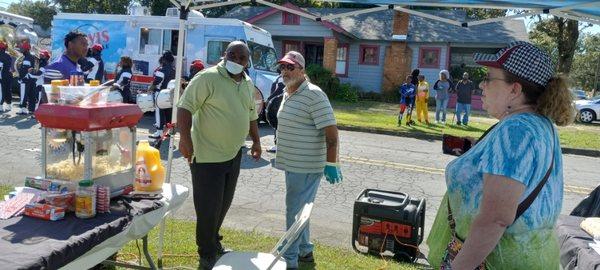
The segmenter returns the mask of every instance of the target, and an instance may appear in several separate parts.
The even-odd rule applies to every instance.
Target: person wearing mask
[[[412,106],[413,106],[416,93],[416,86],[412,84],[412,76],[406,76],[405,83],[399,88],[400,96],[400,110],[398,116],[398,126],[401,126],[401,122],[404,114],[407,108],[408,108],[407,116],[406,121],[406,125],[409,126],[413,123],[410,122],[413,122],[411,118]]]
[[[34,101],[36,97],[35,92],[35,80],[30,79],[28,75],[33,68],[36,61],[37,61],[35,57],[30,53],[31,47],[29,41],[25,41],[20,44],[20,49],[23,55],[21,60],[16,64],[18,64],[17,68],[19,76],[20,92],[20,101],[19,106],[20,108],[17,114],[24,115],[28,114],[28,95],[35,95],[32,97]],[[36,102],[29,104],[29,108],[35,108]]]
[[[228,251],[222,246],[219,231],[233,199],[240,170],[242,154],[241,148],[245,143],[245,139],[249,134],[253,142],[250,153],[257,162],[261,156],[261,147],[257,121],[258,117],[253,97],[254,86],[250,78],[243,71],[248,64],[250,51],[247,45],[239,40],[228,44],[223,60],[215,66],[208,68],[194,76],[177,104],[178,114],[177,124],[180,131],[179,151],[189,164],[192,176],[193,198],[196,214],[196,242],[200,258],[199,269],[204,270],[212,269],[218,257]]]
[[[37,70],[32,70],[27,76],[27,80],[32,80],[35,84],[34,90],[31,94],[27,93],[28,101],[28,109],[31,114],[38,108],[40,104],[47,102],[47,97],[43,86],[44,82],[44,78],[43,74],[46,67],[50,58],[50,53],[46,50],[41,50],[39,54],[39,60],[38,64],[39,66]]]
[[[119,70],[115,78],[115,82],[112,87],[111,90],[120,92],[123,99],[123,103],[135,104],[130,90],[131,84],[131,80],[133,75],[132,72],[133,62],[131,58],[127,56],[123,56],[120,60],[119,65],[118,63]]]
[[[446,123],[446,119],[447,109],[449,97],[449,90],[454,88],[450,78],[449,72],[446,70],[441,70],[439,74],[439,79],[434,85],[434,90],[436,90],[435,94],[436,102],[436,106],[435,123],[437,124],[441,122],[444,126]]]
[[[102,55],[103,47],[101,44],[94,44],[89,50],[86,58],[82,60],[80,64],[85,75],[85,82],[88,83],[92,80],[97,80],[102,84],[104,77],[104,63],[102,59]]]
[[[278,146],[274,167],[285,171],[286,197],[286,228],[289,230],[295,221],[295,217],[300,213],[305,205],[314,201],[320,182],[323,177],[331,184],[339,183],[343,180],[338,155],[338,131],[332,107],[325,93],[316,85],[309,82],[305,70],[305,58],[298,52],[290,50],[278,63],[285,86],[283,99],[278,114],[279,125],[277,130]],[[287,269],[298,269],[299,262],[314,262],[313,251],[314,247],[310,240],[309,224],[300,232],[299,236],[283,255],[287,264]]]
[[[148,90],[149,92],[154,93],[155,100],[156,99],[160,91],[167,88],[168,84],[171,80],[175,78],[175,70],[173,66],[174,58],[172,52],[167,50],[162,54],[161,59],[161,65],[154,73],[154,79]],[[172,108],[162,109],[155,107],[156,131],[154,134],[149,135],[150,138],[157,139],[161,137],[166,124],[171,122],[172,112]]]
[[[463,75],[462,80],[457,83],[455,91],[457,95],[456,112],[455,112],[457,119],[457,125],[466,125],[467,127],[470,113],[471,105],[472,94],[475,89],[475,86],[473,82],[469,80],[469,75],[466,71]]]
[[[427,241],[430,250],[428,257],[433,269],[481,269],[481,265],[488,269],[559,269],[559,248],[555,228],[563,202],[563,164],[559,135],[555,125],[566,126],[573,122],[572,98],[564,77],[557,75],[550,56],[543,50],[528,42],[518,41],[510,44],[495,54],[474,54],[474,61],[488,68],[487,74],[481,83],[483,107],[491,116],[499,120],[472,148],[448,164],[445,170],[447,191],[439,208]]]
[[[0,39],[0,110],[3,112],[9,112],[12,108],[12,93],[11,88],[12,86],[13,76],[11,68],[13,63],[10,55],[6,51],[8,48],[8,44],[4,41]]]
[[[71,71],[81,71],[81,68],[78,63],[80,59],[85,58],[88,48],[88,41],[86,36],[84,33],[76,31],[72,31],[65,35],[64,42],[65,52],[62,56],[52,63],[45,67],[43,75],[45,84],[49,84],[53,80],[58,80],[69,79]]]
[[[416,102],[417,118],[419,122],[425,121],[426,124],[429,124],[428,117],[428,109],[429,89],[429,85],[427,81],[425,81],[425,75],[418,75],[418,84],[417,89]]]

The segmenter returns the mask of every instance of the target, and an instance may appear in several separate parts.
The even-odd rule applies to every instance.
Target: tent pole
[[[172,163],[175,144],[174,145],[175,137],[175,130],[177,119],[177,105],[181,88],[181,79],[183,72],[183,61],[185,45],[185,33],[189,12],[189,6],[192,0],[184,0],[179,7],[180,16],[178,34],[178,43],[176,57],[176,64],[175,85],[173,99],[172,119],[171,121],[174,127],[170,131],[167,167],[165,179],[165,183],[170,183],[170,181],[172,170]],[[165,227],[165,218],[160,222],[159,241],[157,255],[158,268],[163,269],[163,262],[162,258],[163,254],[164,237]]]

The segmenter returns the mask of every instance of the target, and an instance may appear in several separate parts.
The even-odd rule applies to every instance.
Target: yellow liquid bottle
[[[149,192],[153,192],[160,191],[164,182],[165,174],[165,169],[161,162],[159,150],[156,149],[150,146],[148,140],[141,140],[138,145],[136,155],[134,188],[136,191]]]

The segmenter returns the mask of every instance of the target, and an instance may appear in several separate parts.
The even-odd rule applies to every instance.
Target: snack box
[[[76,191],[77,183],[59,180],[50,179],[46,179],[39,177],[26,177],[25,184],[26,187],[29,187],[47,191],[60,192],[60,193],[67,192],[72,192]]]
[[[59,207],[54,206],[46,204],[29,204],[25,206],[24,215],[27,216],[46,220],[55,221],[65,218],[65,208]]]
[[[74,211],[75,209],[75,193],[73,192],[59,193],[55,192],[51,192],[47,194],[44,197],[45,204],[48,204],[57,207],[63,208],[68,211]]]

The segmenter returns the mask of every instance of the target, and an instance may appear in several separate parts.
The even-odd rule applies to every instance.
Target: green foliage
[[[102,14],[127,14],[127,9],[132,1],[130,0],[96,0],[92,1],[88,0],[52,0],[56,5],[60,7],[60,12],[75,13]]]
[[[468,8],[467,10],[466,8],[467,16],[472,19],[479,20],[495,18],[502,17],[506,16],[507,10],[505,9],[493,9],[473,8]]]
[[[306,67],[306,73],[310,79],[312,83],[320,87],[327,95],[330,100],[334,99],[340,87],[340,82],[338,78],[334,77],[332,73],[328,70],[322,66],[313,64]]]
[[[543,20],[539,19],[535,26],[529,34],[530,41],[542,48],[549,53],[557,67],[557,71],[566,74],[570,73],[572,66],[575,52],[578,46],[579,30],[579,22],[558,17],[551,17],[553,18]]]
[[[172,7],[174,7],[170,1],[168,0],[141,0],[140,3],[142,6],[149,7],[151,11],[151,14],[155,16],[164,16],[166,13],[167,8]]]
[[[44,29],[48,29],[51,25],[52,18],[56,14],[56,10],[53,5],[51,5],[50,1],[41,1],[23,0],[18,3],[11,3],[7,10],[8,12],[32,18],[34,19],[34,23],[40,25]]]
[[[474,82],[476,86],[482,81],[485,76],[487,72],[487,68],[483,67],[474,67],[464,66],[466,67],[458,66],[452,66],[449,71],[451,76],[452,77],[454,82],[457,82],[462,79],[463,72],[467,72],[469,75],[469,79]]]
[[[356,86],[352,86],[352,85],[348,83],[344,83],[342,84],[341,84],[336,94],[336,100],[344,101],[345,102],[354,103],[358,102],[360,89]]]
[[[584,90],[589,91],[593,89],[600,89],[600,34],[596,33],[595,35],[585,35],[582,39],[580,50],[578,52],[575,56],[572,70],[570,74],[570,78],[573,85]]]

